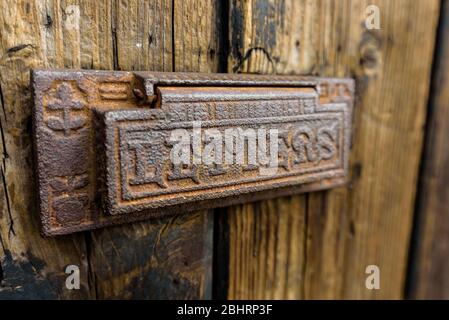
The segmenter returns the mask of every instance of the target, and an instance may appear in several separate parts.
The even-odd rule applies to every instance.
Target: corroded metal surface
[[[282,195],[330,188],[345,183],[351,130],[351,119],[354,85],[351,79],[328,79],[307,77],[205,74],[86,71],[49,71],[39,70],[32,73],[35,103],[34,118],[35,146],[39,187],[39,201],[44,233],[50,235],[63,234],[193,210],[216,207]],[[265,165],[248,163],[197,163],[174,165],[170,156],[174,148],[170,136],[176,129],[189,134],[189,145],[200,125],[200,150],[207,149],[207,130],[212,130],[224,138],[226,129],[253,130],[257,132],[276,132],[277,150],[278,154],[276,170],[268,174],[264,171]],[[214,156],[219,153],[224,157],[225,149],[213,149]],[[240,145],[250,148],[249,140]],[[237,146],[231,155],[236,156]]]

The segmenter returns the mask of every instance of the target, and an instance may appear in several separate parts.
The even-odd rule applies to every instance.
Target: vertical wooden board
[[[437,39],[433,76],[429,102],[429,112],[424,150],[423,154],[417,203],[417,213],[415,223],[416,231],[412,251],[409,297],[421,299],[449,299],[449,276],[447,272],[449,265],[449,208],[447,201],[449,194],[449,149],[447,145],[447,138],[449,134],[449,29],[449,2],[445,0],[442,4],[439,31]]]
[[[345,272],[344,266],[345,246],[345,242],[348,230],[346,212],[347,208],[345,203],[346,191],[344,188],[338,188],[329,193],[323,192],[313,193],[307,196],[307,210],[306,253],[304,261],[305,268],[304,273],[304,299],[340,299],[342,292],[343,276]]]
[[[110,34],[100,28],[96,28],[98,17],[108,17],[107,3],[65,1],[25,1],[1,1],[0,6],[0,81],[2,113],[0,117],[2,140],[0,235],[0,298],[31,298],[35,299],[48,298],[92,298],[91,289],[88,279],[88,258],[85,240],[83,234],[53,238],[45,238],[41,236],[38,216],[33,159],[31,143],[31,110],[32,106],[29,73],[30,69],[38,67],[57,68],[71,67],[76,68],[85,67],[108,68],[112,59],[112,52],[107,45]],[[68,290],[65,286],[65,267],[70,264],[77,265],[80,269],[81,290]]]
[[[190,214],[178,215],[162,219],[137,223],[94,231],[89,241],[91,278],[95,286],[96,297],[101,299],[110,298],[193,299],[210,298],[212,293],[212,278],[213,218],[212,212],[197,212]],[[210,72],[218,70],[221,50],[218,34],[219,23],[216,19],[219,12],[219,4],[215,1],[157,1],[153,2],[127,1],[117,1],[113,7],[115,50],[114,60],[116,68],[127,70],[182,71],[197,71]]]
[[[92,232],[90,257],[92,277],[95,285],[97,299],[194,299],[207,298],[211,296],[212,235],[213,223],[212,216],[205,212],[180,215],[153,221],[114,227]]]
[[[384,1],[378,3],[383,21],[381,33],[364,32],[359,42],[359,50],[361,69],[355,69],[359,86],[359,100],[356,120],[356,133],[353,144],[353,172],[357,174],[353,180],[348,202],[350,222],[353,226],[354,236],[347,244],[345,266],[344,297],[371,298],[402,298],[403,294],[416,187],[426,114],[428,92],[435,36],[439,10],[439,2]],[[365,267],[372,264],[376,265],[381,269],[381,290],[368,290],[361,284],[366,280]]]
[[[230,41],[229,72],[235,72],[297,74],[308,74],[312,72],[316,61],[316,49],[317,35],[312,31],[316,26],[318,1],[294,1],[236,0],[232,0],[230,8],[229,17]]]
[[[138,2],[126,1],[48,1],[2,2],[0,19],[1,41],[2,137],[3,144],[1,233],[1,295],[5,297],[60,298],[109,298],[114,297],[137,298],[206,298],[211,296],[212,216],[205,213],[178,216],[163,220],[135,224],[70,236],[47,238],[40,237],[34,196],[37,190],[28,182],[34,180],[32,155],[30,144],[30,114],[29,69],[35,67],[147,70],[172,70],[175,57],[172,50],[173,30],[173,1]],[[81,290],[66,291],[64,267],[69,264],[77,264],[81,270]],[[215,24],[207,41],[215,43]],[[212,2],[206,10],[215,10]],[[207,42],[196,44],[206,48]],[[216,64],[212,64],[207,68],[216,68]],[[191,33],[195,26],[190,24]]]
[[[37,1],[36,4],[40,13],[39,30],[41,42],[40,47],[42,51],[42,58],[45,62],[45,67],[60,68],[104,69],[111,69],[113,66],[113,45],[111,17],[112,9],[110,1],[100,1],[96,3],[92,3],[89,1],[79,1],[71,0],[62,2],[58,0],[48,0],[44,1]]]
[[[155,275],[150,272],[156,269],[158,264],[157,253],[153,255],[154,247],[162,249],[155,244],[161,236],[165,236],[170,229],[170,219],[156,223],[150,222],[139,222],[134,224],[93,231],[88,238],[90,269],[90,281],[95,284],[95,297],[99,299],[118,298],[128,299],[132,298],[149,299],[153,293],[159,294],[158,285],[154,280]],[[112,22],[113,56],[114,68],[120,70],[145,70],[168,71],[172,69],[172,1],[162,1],[153,2],[129,1],[113,1],[112,6]],[[167,292],[175,293],[169,290],[178,289],[172,285],[172,287],[166,286]],[[166,283],[170,280],[170,275],[167,271]]]
[[[229,208],[227,213],[228,221],[230,255],[229,260],[229,282],[227,290],[229,299],[301,299],[304,294],[301,288],[292,284],[302,282],[304,277],[304,267],[303,262],[306,224],[304,220],[306,210],[304,196],[295,196],[269,201],[264,201],[253,204],[245,204]]]
[[[144,70],[159,71],[173,71],[172,61],[173,63],[173,1],[169,0],[144,1],[134,0],[115,0],[113,6],[113,35],[115,51],[114,55],[115,69],[131,71],[134,70],[140,71]]]
[[[266,1],[262,0],[244,1],[231,1],[230,14],[230,47],[229,72],[304,73],[322,76],[355,77],[357,99],[355,108],[354,133],[351,155],[351,181],[347,188],[306,196],[301,201],[307,201],[307,209],[300,214],[305,214],[306,228],[294,231],[300,234],[306,232],[306,250],[301,256],[304,266],[304,281],[289,282],[306,298],[402,298],[418,169],[426,111],[426,103],[439,5],[439,1]],[[365,286],[365,267],[373,264],[379,266],[381,273],[381,290],[368,290]],[[369,30],[365,28],[365,9],[372,3],[380,8],[381,30]],[[232,292],[249,292],[248,285],[235,281],[240,272],[229,263],[229,286],[235,282],[239,287],[230,292],[229,298],[248,298],[249,294],[232,295]],[[242,256],[238,238],[230,232],[229,261]],[[251,230],[252,217],[239,222],[239,228]],[[252,273],[257,278],[266,276],[256,268]],[[287,250],[292,242],[287,240],[281,250]],[[273,244],[267,243],[264,250],[274,250]],[[231,210],[229,220],[237,219]],[[287,209],[279,214],[287,214],[293,210]]]
[[[181,1],[174,1],[174,46],[175,62],[174,71],[209,72],[219,72],[221,59],[220,61],[221,54],[224,49],[221,43],[221,39],[224,35],[220,33],[222,26],[222,17],[223,3],[219,1],[215,0],[198,1],[194,0],[185,0]]]

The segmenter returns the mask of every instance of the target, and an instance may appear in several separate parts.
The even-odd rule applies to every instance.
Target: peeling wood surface
[[[447,140],[449,132],[449,2],[445,0],[442,3],[439,33],[437,40],[439,45],[436,50],[430,100],[426,137],[426,146],[423,153],[423,162],[418,191],[417,208],[417,218],[415,224],[417,228],[412,250],[415,250],[411,261],[410,288],[409,297],[420,299],[449,299],[449,276],[447,272],[449,265],[449,207],[447,202],[449,197],[449,162],[449,151]]]
[[[435,34],[439,11],[439,1],[272,1],[258,0],[246,1],[232,0],[230,10],[230,56],[228,66],[230,72],[304,73],[322,76],[356,77],[355,123],[351,164],[352,180],[348,187],[327,192],[291,197],[234,207],[228,210],[227,227],[229,231],[229,283],[225,288],[230,299],[265,298],[402,298],[403,294],[420,156],[422,145]],[[365,7],[370,4],[378,5],[381,15],[381,30],[368,30],[364,27]],[[365,285],[365,267],[374,264],[380,267],[381,274],[381,290],[366,290]]]
[[[34,174],[31,145],[31,96],[29,86],[29,70],[35,67],[175,71],[201,71],[217,71],[221,49],[217,34],[220,23],[216,18],[219,6],[213,1],[198,2],[194,1],[186,2],[181,6],[170,1],[42,1],[24,0],[20,1],[1,1],[0,6],[0,64],[2,151],[2,176],[0,208],[0,261],[1,269],[0,298],[206,298],[211,296],[211,268],[213,215],[205,213],[198,213],[71,236],[45,238],[40,235],[35,198]],[[68,263],[80,266],[82,290],[65,290],[65,267]]]

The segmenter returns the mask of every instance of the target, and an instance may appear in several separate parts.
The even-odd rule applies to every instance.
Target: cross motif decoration
[[[47,106],[48,109],[57,111],[62,110],[62,117],[49,117],[47,122],[47,126],[51,129],[57,131],[63,131],[64,135],[68,136],[72,130],[80,129],[85,123],[85,119],[81,117],[74,117],[71,115],[71,111],[79,110],[83,109],[85,104],[73,97],[73,91],[70,85],[66,83],[62,83],[57,89],[57,97],[54,101],[50,102]]]

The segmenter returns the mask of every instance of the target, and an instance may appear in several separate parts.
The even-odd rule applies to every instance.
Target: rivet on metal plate
[[[351,130],[351,122],[354,80],[304,77],[216,74],[84,71],[59,71],[37,70],[32,73],[35,105],[34,112],[34,134],[39,187],[39,202],[44,234],[50,235],[63,234],[194,210],[211,208],[295,193],[326,189],[341,185],[346,181]]]

